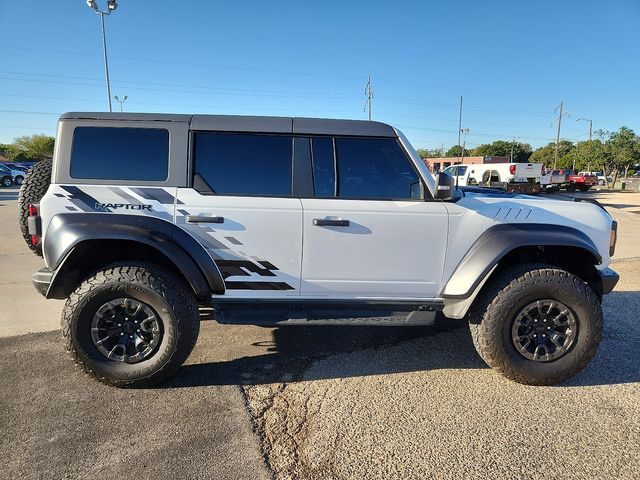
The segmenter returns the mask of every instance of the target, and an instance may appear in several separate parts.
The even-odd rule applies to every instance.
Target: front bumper
[[[46,298],[54,276],[55,272],[48,269],[48,268],[44,268],[39,270],[32,275],[32,281],[34,286],[38,292]]]
[[[620,277],[618,273],[613,270],[609,268],[605,268],[598,271],[601,279],[602,285],[602,294],[604,295],[610,293],[614,288],[618,282]]]

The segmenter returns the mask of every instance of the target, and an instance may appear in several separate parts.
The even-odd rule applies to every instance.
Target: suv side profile
[[[561,382],[580,371],[594,355],[602,334],[601,297],[614,288],[619,276],[608,267],[615,245],[616,225],[605,210],[594,204],[541,199],[470,187],[456,189],[452,177],[441,173],[435,181],[401,131],[379,122],[302,118],[114,113],[66,113],[60,118],[53,164],[37,165],[26,179],[20,203],[26,214],[25,238],[33,251],[42,252],[46,266],[34,274],[34,286],[47,298],[67,299],[62,317],[62,334],[75,362],[104,383],[121,387],[155,384],[175,372],[192,351],[199,331],[199,305],[212,305],[219,323],[278,325],[301,324],[426,325],[434,323],[437,312],[454,319],[468,318],[475,346],[485,362],[511,380],[535,385]]]

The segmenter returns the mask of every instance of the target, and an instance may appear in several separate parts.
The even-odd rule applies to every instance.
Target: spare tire
[[[27,245],[33,252],[42,257],[42,247],[40,243],[34,245],[28,230],[28,205],[39,203],[46,192],[51,182],[52,166],[52,159],[45,159],[36,164],[26,175],[19,192],[18,201],[18,219],[21,233]]]

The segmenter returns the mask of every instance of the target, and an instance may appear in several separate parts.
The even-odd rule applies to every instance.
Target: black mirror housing
[[[450,200],[454,198],[455,184],[455,180],[451,175],[441,172],[436,175],[436,199],[443,200]]]

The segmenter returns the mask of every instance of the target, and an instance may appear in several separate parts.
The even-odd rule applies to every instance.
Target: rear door
[[[192,133],[192,187],[177,189],[176,224],[187,231],[204,245],[218,266],[224,278],[226,289],[225,297],[259,298],[299,295],[302,239],[302,211],[300,199],[293,196],[292,177],[293,139],[291,135],[270,135],[250,133],[203,132]]]
[[[395,138],[341,138],[319,137],[311,139],[311,145],[315,198],[303,198],[303,231],[304,235],[301,294],[305,296],[360,299],[408,298],[434,298],[439,290],[446,250],[448,219],[443,203],[424,197],[429,195],[413,163]]]

